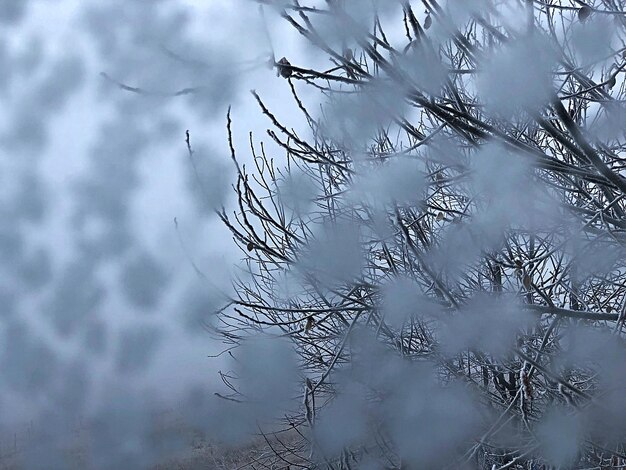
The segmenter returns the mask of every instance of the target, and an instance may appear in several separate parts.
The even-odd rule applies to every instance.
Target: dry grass
[[[166,442],[170,439],[180,441],[182,446],[163,459],[161,463],[151,466],[150,470],[223,470],[262,468],[287,469],[289,465],[283,461],[266,467],[254,463],[261,461],[267,465],[273,454],[266,441],[261,438],[257,438],[244,445],[233,447],[209,440],[200,432],[185,424],[181,414],[171,409],[158,413],[155,417],[155,426],[150,438],[156,442]],[[0,470],[30,470],[26,462],[33,459],[46,459],[48,437],[38,432],[35,425],[29,423],[27,427],[11,434],[0,435]],[[90,448],[92,436],[89,424],[79,422],[68,434],[67,445],[60,449],[54,449],[58,454],[59,450],[64,457],[64,467],[68,470],[101,470],[92,463]],[[290,445],[297,441],[297,434],[287,433],[281,437],[281,442]],[[293,456],[287,459],[292,463],[303,463]]]

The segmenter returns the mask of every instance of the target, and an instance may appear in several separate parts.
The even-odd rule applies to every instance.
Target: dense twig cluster
[[[353,17],[346,1],[330,0],[319,6],[283,5],[280,14],[313,46],[327,54],[334,65],[330,70],[314,70],[283,58],[274,65],[292,91],[295,104],[310,125],[303,135],[281,122],[255,92],[254,97],[272,126],[267,135],[286,154],[286,163],[276,163],[269,150],[249,140],[255,168],[251,173],[236,159],[229,114],[228,125],[232,155],[239,175],[235,186],[240,208],[236,214],[219,213],[244,252],[248,272],[236,282],[237,297],[220,314],[220,331],[231,344],[258,333],[289,337],[299,355],[303,376],[304,407],[285,420],[301,434],[304,445],[275,446],[277,466],[356,468],[365,457],[379,459],[389,468],[549,468],[622,468],[626,464],[625,429],[620,423],[622,399],[623,322],[626,309],[625,277],[626,179],[622,176],[625,139],[623,121],[626,10],[622,0],[603,0],[592,3],[558,0],[468,2],[463,8],[421,0],[427,18],[420,23],[410,1],[396,6],[405,40],[388,33],[382,24],[393,16],[373,14],[369,26]],[[461,383],[480,408],[477,431],[429,467],[407,459],[382,422],[374,419],[366,439],[352,443],[336,455],[325,452],[314,433],[318,413],[338,391],[340,371],[357,367],[361,357],[356,337],[366,330],[404,362],[432,364],[440,386]],[[577,451],[560,460],[544,447],[560,447],[545,435],[545,420],[556,408],[582,425],[576,437]],[[575,46],[592,22],[613,31],[604,49],[594,56]],[[516,84],[510,74],[499,75],[498,57],[519,62],[509,67],[533,68],[534,83]],[[324,98],[324,113],[316,117],[296,88],[299,82],[316,88]],[[318,21],[342,25],[345,35],[335,42],[320,31]],[[382,391],[369,383],[369,402],[386,403]],[[520,319],[499,325],[509,306]],[[503,351],[498,346],[510,332],[511,340]]]

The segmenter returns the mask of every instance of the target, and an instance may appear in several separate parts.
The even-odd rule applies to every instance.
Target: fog
[[[259,28],[247,28],[236,3],[176,1],[9,1],[1,3],[0,94],[4,111],[0,120],[0,164],[2,221],[0,225],[1,295],[0,327],[2,340],[0,395],[2,456],[19,446],[18,462],[25,468],[69,468],[63,453],[81,420],[89,424],[94,440],[92,468],[139,468],[167,457],[177,447],[145,444],[153,413],[174,408],[184,414],[189,394],[200,388],[208,397],[220,387],[217,371],[224,366],[222,359],[208,357],[222,351],[222,345],[202,327],[224,300],[233,264],[239,259],[228,234],[212,210],[226,203],[234,173],[224,132],[228,105],[237,116],[245,116],[254,104],[246,97],[250,82],[259,80],[271,89],[275,76],[265,65],[270,53]],[[26,427],[45,437],[28,439],[23,432]],[[172,94],[183,88],[196,88],[198,92],[176,96]],[[248,128],[241,128],[236,141],[245,143]],[[193,152],[190,157],[185,140],[188,129]],[[134,92],[119,86],[126,83]]]
[[[0,468],[129,468],[621,468],[625,460],[624,365],[624,172],[624,9],[621,1],[573,2],[462,2],[210,0],[5,0],[0,7],[0,269]]]

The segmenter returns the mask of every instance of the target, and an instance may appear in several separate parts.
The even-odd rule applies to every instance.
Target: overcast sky
[[[196,274],[192,262],[213,282],[227,288],[230,266],[240,258],[227,231],[216,220],[211,208],[232,200],[233,167],[229,157],[225,128],[227,106],[232,105],[236,142],[243,162],[248,158],[248,130],[263,139],[266,123],[247,90],[255,87],[279,111],[287,87],[267,66],[270,48],[255,5],[246,1],[140,0],[12,0],[0,2],[0,96],[3,112],[0,118],[0,274],[0,329],[2,348],[0,355],[0,425],[9,435],[18,422],[56,413],[70,420],[100,407],[112,396],[154,396],[180,403],[194,384],[217,390],[218,360],[206,357],[223,349],[199,324],[219,302],[210,283]],[[278,57],[292,53],[297,46],[270,25]],[[199,92],[175,98],[163,96],[188,87],[198,87]],[[190,161],[185,142],[185,131],[189,128],[195,163]],[[122,90],[114,81],[147,91],[145,95]]]
[[[530,369],[544,388],[535,398],[550,409],[558,392],[569,406],[571,401],[551,375],[523,358],[517,336],[531,324],[520,308],[534,298],[578,310],[578,280],[572,282],[570,266],[612,266],[623,251],[609,244],[605,252],[568,253],[592,222],[605,202],[596,194],[576,210],[593,218],[566,217],[572,192],[536,175],[527,145],[569,163],[569,149],[545,124],[524,126],[521,136],[510,132],[539,110],[552,120],[545,103],[569,87],[570,65],[538,33],[544,25],[527,21],[525,2],[499,2],[496,26],[519,40],[493,44],[487,33],[481,40],[494,51],[469,60],[464,50],[442,54],[427,52],[452,44],[447,20],[462,24],[489,6],[486,0],[447,2],[446,21],[428,16],[427,42],[405,32],[399,0],[345,0],[342,5],[355,22],[329,14],[315,15],[315,29],[344,58],[360,37],[358,22],[371,26],[375,4],[388,41],[398,52],[389,55],[402,74],[388,74],[384,65],[356,89],[341,85],[333,93],[304,85],[306,73],[292,83],[316,122],[326,152],[345,154],[350,167],[335,183],[333,172],[308,179],[290,168],[291,183],[277,179],[278,203],[302,222],[302,245],[292,260],[254,278],[262,295],[299,313],[276,325],[303,328],[286,333],[306,361],[300,369],[288,341],[249,340],[230,357],[225,345],[204,328],[224,301],[233,273],[245,278],[241,253],[213,209],[238,210],[231,185],[237,180],[226,131],[226,114],[231,109],[233,138],[239,164],[252,166],[249,132],[279,169],[286,162],[284,151],[271,143],[265,129],[272,126],[250,92],[253,88],[282,123],[304,137],[308,132],[286,82],[271,66],[271,57],[316,70],[330,68],[327,48],[303,47],[304,39],[275,13],[284,0],[266,1],[265,16],[253,0],[0,0],[0,310],[0,468],[6,448],[30,422],[44,435],[36,451],[21,454],[25,469],[66,469],[62,448],[80,420],[86,419],[93,439],[89,450],[94,468],[144,468],[159,461],[171,449],[153,438],[152,411],[173,408],[190,424],[224,439],[247,437],[290,406],[304,408],[302,398],[341,392],[313,429],[334,454],[387,428],[403,462],[431,469],[457,451],[457,441],[492,445],[478,426],[478,400],[456,386],[440,389],[437,376],[449,376],[447,360],[472,349],[496,358],[493,365],[475,353],[473,373],[468,353],[468,381],[480,376],[486,395],[508,408],[503,368],[508,363],[510,396],[518,378],[531,401]],[[590,78],[601,80],[624,68],[621,39],[606,20],[575,2],[558,13],[571,18],[552,37],[571,47],[573,64],[590,64]],[[550,443],[546,455],[565,447],[563,462],[577,455],[579,432],[564,416],[547,414],[536,434]],[[459,85],[473,113],[467,137],[434,102]],[[584,133],[611,141],[623,131],[621,115],[602,114],[600,104],[587,108]],[[403,226],[398,207],[415,208],[429,222],[433,243],[423,241],[424,251],[406,250],[421,215]],[[624,389],[624,349],[609,342],[606,387]],[[349,324],[327,327],[309,312],[333,312],[351,304],[357,305]],[[598,423],[622,423],[623,395],[599,395],[611,414],[598,413]],[[373,390],[396,389],[382,400],[374,432],[365,424]],[[218,374],[231,368],[243,400],[225,400],[213,392],[229,393]],[[411,330],[408,351],[421,320],[432,324],[411,354],[405,354],[404,333]],[[429,136],[418,144],[396,126],[403,117]],[[590,333],[575,344],[567,354],[591,355],[587,345],[603,344]],[[336,286],[349,284],[369,269],[373,280],[344,296]],[[384,150],[379,138],[383,127],[398,140]],[[395,238],[393,251],[405,267],[397,271],[386,244]],[[482,142],[493,124],[502,143]],[[529,351],[534,351],[539,336],[524,333]],[[554,321],[547,329],[536,360],[552,334]],[[427,14],[417,0],[413,4],[421,22]],[[316,195],[329,203],[329,211],[312,201]],[[597,177],[580,177],[609,191]],[[534,139],[541,126],[553,137]],[[539,277],[546,290],[545,297],[534,283]],[[440,369],[421,367],[425,357]],[[336,73],[350,72],[345,62]],[[483,280],[494,296],[483,293]]]

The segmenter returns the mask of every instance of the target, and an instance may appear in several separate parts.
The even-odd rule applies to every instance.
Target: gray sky
[[[249,132],[279,169],[286,162],[284,150],[271,143],[265,129],[272,126],[249,92],[254,88],[277,118],[301,137],[309,134],[286,81],[267,65],[270,57],[320,71],[331,67],[327,48],[303,47],[304,39],[268,5],[265,24],[257,3],[250,0],[0,0],[0,329],[0,457],[5,443],[30,421],[46,435],[36,452],[23,454],[25,468],[65,468],[60,450],[79,419],[87,419],[93,442],[90,451],[95,468],[142,468],[160,459],[167,446],[151,441],[153,411],[174,407],[189,424],[235,442],[279,415],[308,419],[302,408],[318,392],[312,435],[335,454],[386,429],[403,462],[419,462],[428,469],[455,452],[461,442],[500,448],[485,440],[492,401],[511,411],[507,396],[533,372],[544,391],[544,411],[551,411],[560,386],[522,354],[555,354],[561,334],[543,315],[573,315],[580,308],[578,264],[594,275],[623,258],[622,246],[577,251],[592,223],[614,224],[601,213],[621,209],[612,189],[623,188],[619,158],[608,157],[615,179],[571,173],[596,189],[585,203],[577,186],[565,190],[542,172],[577,157],[594,163],[581,139],[622,138],[622,112],[609,104],[588,106],[579,134],[553,93],[567,104],[578,100],[573,65],[598,83],[624,68],[623,41],[605,17],[572,6],[557,10],[567,19],[549,40],[541,33],[547,5],[500,1],[486,17],[497,29],[480,26],[488,0],[451,1],[425,24],[422,5],[416,13],[425,28],[411,33],[398,0],[346,0],[339,3],[355,21],[327,13],[311,15],[317,32],[345,60],[359,62],[369,73],[339,63],[334,91],[303,87],[307,74],[296,74],[295,87],[317,124],[315,144],[331,158],[277,178],[271,201],[294,213],[297,255],[279,230],[268,235],[276,250],[255,249],[277,266],[254,279],[262,297],[281,309],[258,305],[254,294],[243,290],[241,307],[262,319],[265,336],[244,341],[235,354],[211,358],[225,348],[201,326],[224,301],[218,291],[228,291],[233,273],[246,278],[235,243],[212,211],[218,207],[239,212],[231,186],[237,179],[226,135],[226,112],[231,109],[233,137],[239,164],[252,168]],[[564,452],[551,460],[565,462],[577,454],[579,434],[564,409],[544,420],[535,433],[547,439],[563,427],[570,431],[547,446]],[[617,358],[599,380],[624,388],[623,345],[606,342],[609,357]],[[389,60],[380,60],[364,44],[358,23],[389,41]],[[568,332],[574,352],[593,359],[598,336]],[[469,22],[478,53],[457,45],[453,25]],[[213,394],[226,388],[218,373],[236,382],[244,400],[223,400]],[[464,376],[467,351],[467,384],[439,387],[444,376]],[[467,392],[469,383],[483,386],[484,404]],[[623,93],[623,82],[615,77],[602,93]],[[607,308],[591,288],[586,308]],[[621,394],[608,401],[611,411],[625,409]],[[625,422],[617,412],[608,419],[601,412],[599,422]],[[532,391],[517,389],[517,397],[532,400]],[[621,288],[599,276],[598,287]],[[334,394],[339,399],[328,408],[319,405]],[[537,439],[519,403],[531,439]],[[372,4],[379,10],[381,23],[374,23]],[[372,392],[394,388],[377,400]],[[333,312],[346,308],[348,321]],[[246,331],[262,330],[251,320]],[[502,40],[500,29],[516,41]],[[551,128],[558,117],[565,127]],[[189,131],[191,155],[184,140]],[[561,39],[567,47],[552,49]]]
[[[211,204],[227,203],[234,174],[228,153],[225,129],[227,107],[232,104],[236,142],[242,162],[248,158],[248,130],[263,138],[266,124],[247,90],[255,87],[275,106],[285,95],[285,85],[265,66],[242,72],[250,61],[270,52],[254,6],[245,2],[173,0],[110,1],[3,1],[0,9],[0,98],[4,112],[0,120],[0,202],[4,215],[0,224],[1,284],[0,330],[3,344],[0,401],[3,429],[10,430],[15,422],[50,411],[70,377],[79,377],[67,415],[80,415],[99,406],[109,389],[142,390],[179,402],[192,384],[214,384],[219,361],[206,358],[222,349],[197,323],[216,303],[209,285],[195,274],[190,259],[213,281],[227,287],[228,271],[238,258],[227,232],[210,212]],[[201,93],[175,98],[128,93],[100,75],[102,71],[115,80],[156,93],[168,93],[187,87],[203,87]],[[197,175],[190,162],[184,142],[185,130],[190,130]],[[278,29],[273,40],[281,45],[278,54],[289,54],[294,46],[278,38]],[[168,56],[167,50],[180,56],[180,60]]]

